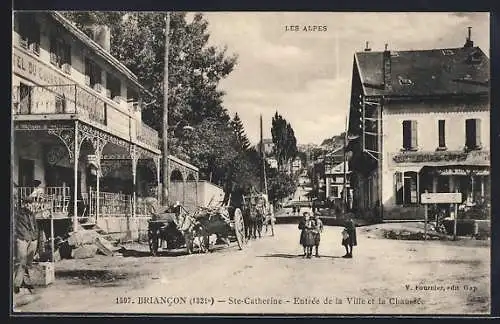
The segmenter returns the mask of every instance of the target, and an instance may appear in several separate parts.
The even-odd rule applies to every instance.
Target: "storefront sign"
[[[454,203],[458,203],[458,204],[462,202],[462,193],[423,193],[421,196],[421,203],[424,204],[439,204]]]
[[[13,72],[31,81],[40,85],[61,85],[75,83],[66,78],[61,75],[48,65],[42,62],[38,59],[29,54],[22,51],[14,47],[13,56]]]
[[[33,94],[35,102],[43,101],[44,102],[50,102],[44,99],[48,94],[52,96],[53,104],[50,106],[55,106],[55,99],[54,94],[69,101],[69,106],[65,109],[75,113],[75,99],[78,112],[88,114],[91,119],[101,122],[105,122],[106,111],[105,101],[96,94],[80,86],[76,86],[75,81],[63,76],[51,66],[28,54],[19,49],[15,48],[13,54],[13,72],[38,85],[37,91]]]
[[[467,159],[467,153],[463,152],[403,152],[397,154],[393,156],[393,161],[397,163],[407,163],[430,162],[456,161],[463,161]]]

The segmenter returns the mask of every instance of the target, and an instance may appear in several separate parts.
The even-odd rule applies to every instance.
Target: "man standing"
[[[30,269],[37,250],[39,232],[34,212],[36,205],[35,198],[28,197],[23,200],[22,206],[20,206],[15,214],[15,248],[14,291],[16,294],[20,292],[20,288],[27,288],[31,293],[33,289],[32,283],[30,282],[28,269]]]
[[[323,230],[323,224],[318,214],[315,214],[314,217],[314,224],[313,229],[314,237],[315,253],[315,257],[319,257],[319,252],[318,252],[320,241],[321,234]]]
[[[352,218],[349,218],[346,222],[344,227],[345,227],[344,231],[347,233],[346,238],[343,239],[343,243],[341,243],[345,246],[346,252],[346,254],[342,257],[347,258],[351,258],[353,257],[352,252],[353,254],[353,247],[357,245],[356,230],[356,226]]]

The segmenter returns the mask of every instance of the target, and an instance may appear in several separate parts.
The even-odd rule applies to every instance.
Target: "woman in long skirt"
[[[299,243],[303,246],[303,250],[304,252],[303,256],[306,256],[307,254],[306,243],[306,226],[310,219],[310,216],[308,212],[303,213],[303,217],[300,221],[298,226],[299,230],[301,230]]]

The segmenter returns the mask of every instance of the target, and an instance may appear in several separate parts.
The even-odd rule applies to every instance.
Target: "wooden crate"
[[[53,263],[49,262],[40,262],[38,263],[34,263],[29,271],[31,282],[33,286],[46,286],[50,284],[55,281],[55,271]]]

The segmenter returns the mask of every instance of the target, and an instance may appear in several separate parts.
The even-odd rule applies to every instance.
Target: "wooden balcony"
[[[13,115],[34,119],[46,120],[50,118],[57,119],[77,118],[81,120],[97,126],[114,135],[127,140],[137,141],[155,149],[159,147],[158,132],[142,122],[137,120],[131,110],[122,107],[114,101],[106,98],[93,89],[75,84],[65,85],[31,86],[15,86],[12,93]]]
[[[137,134],[137,139],[142,142],[155,148],[159,148],[159,139],[158,132],[144,123],[142,123],[136,128]]]

